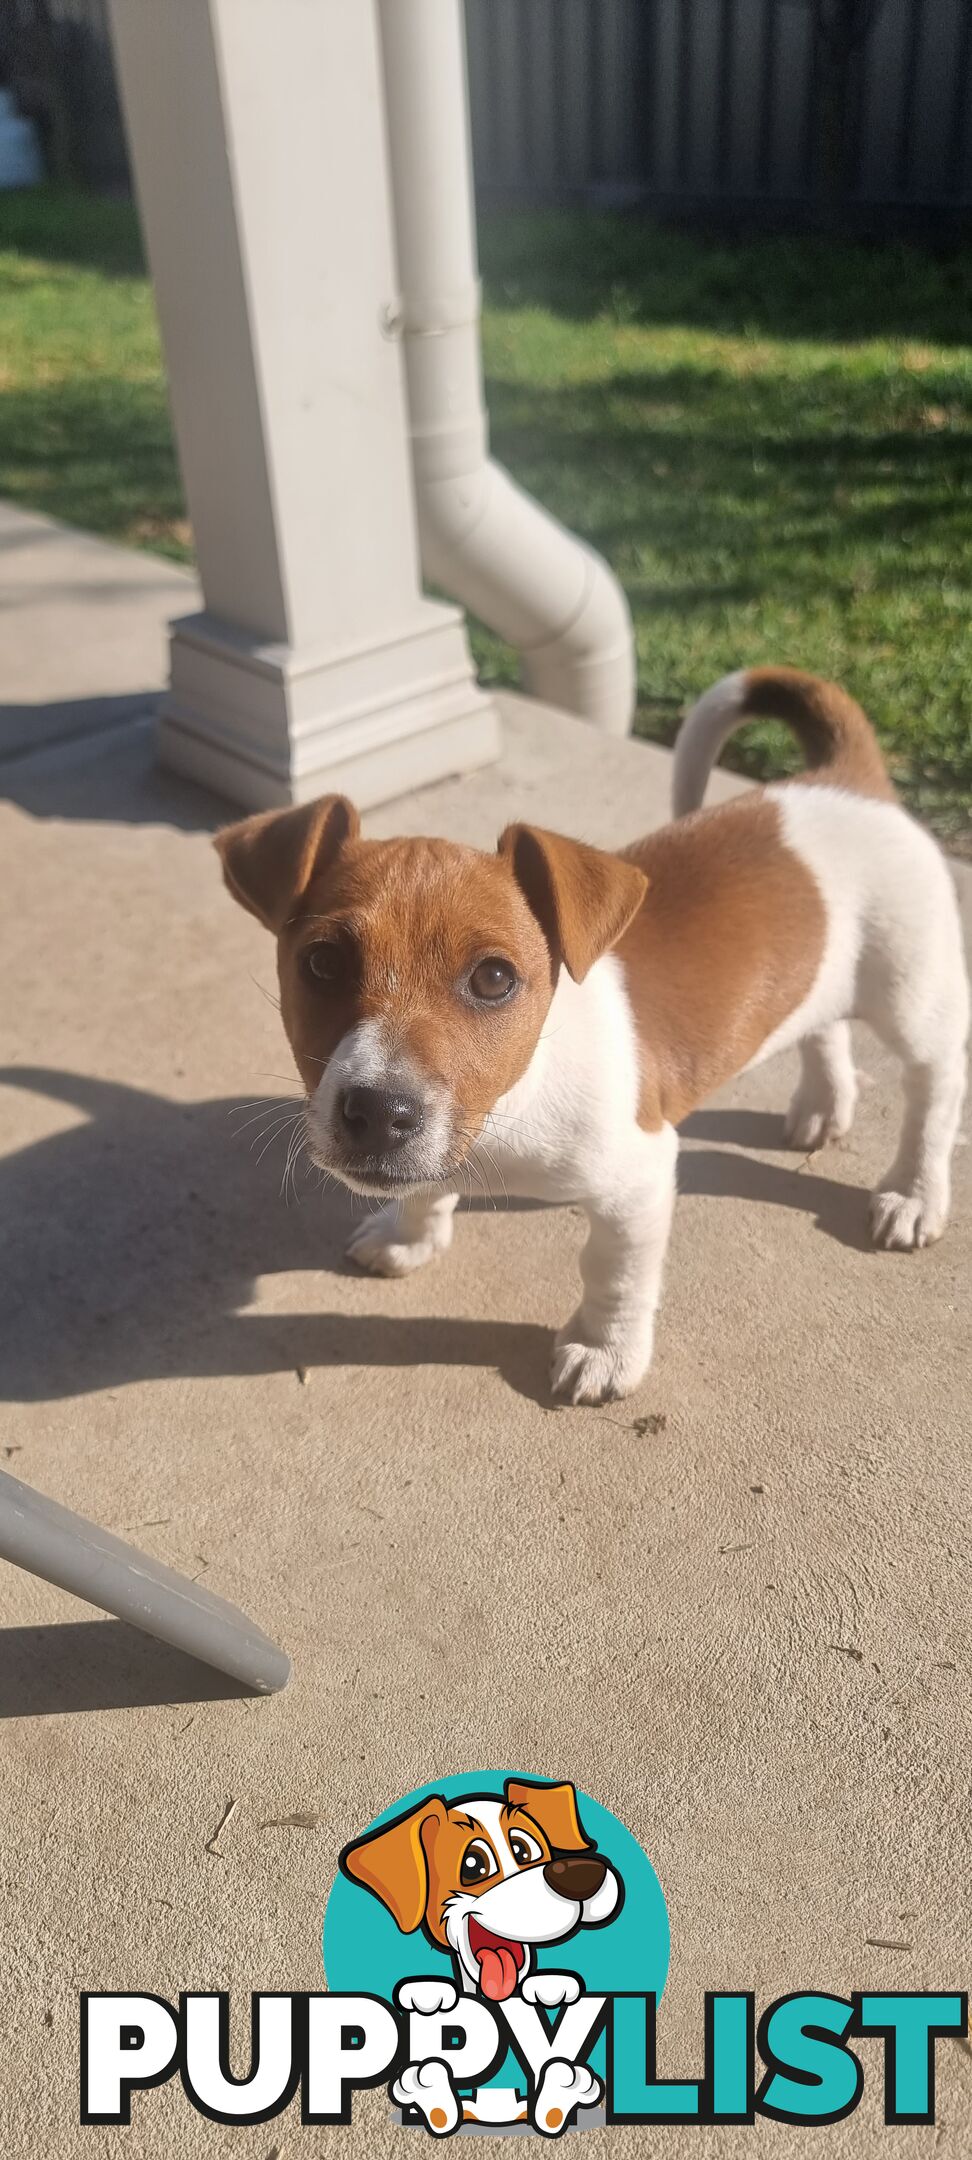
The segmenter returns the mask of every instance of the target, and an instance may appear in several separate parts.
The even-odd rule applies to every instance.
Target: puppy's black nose
[[[345,1090],[341,1102],[341,1117],[346,1138],[361,1152],[384,1153],[405,1143],[420,1131],[424,1122],[424,1108],[419,1098],[406,1092],[356,1085]]]
[[[582,1903],[594,1895],[600,1888],[608,1871],[605,1861],[596,1853],[567,1854],[553,1859],[543,1867],[543,1876],[549,1886],[563,1897]]]

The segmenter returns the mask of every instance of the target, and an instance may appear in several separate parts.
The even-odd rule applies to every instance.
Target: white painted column
[[[139,205],[162,330],[173,414],[206,610],[172,625],[171,684],[160,719],[164,761],[254,808],[305,799],[335,787],[366,805],[494,758],[500,746],[495,708],[476,686],[461,611],[423,598],[415,526],[378,49],[373,0],[110,0],[110,13]]]

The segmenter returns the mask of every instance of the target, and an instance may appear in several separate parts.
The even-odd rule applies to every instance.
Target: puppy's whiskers
[[[302,1106],[290,1138],[281,1187],[281,1194],[288,1205],[288,1180],[291,1187],[295,1203],[299,1205],[299,1196],[297,1186],[297,1168],[308,1142],[308,1135],[305,1111]]]
[[[488,1161],[500,1181],[504,1200],[507,1207],[509,1206],[509,1194],[501,1166],[486,1147],[484,1142],[481,1138],[480,1146]],[[487,1113],[485,1121],[485,1127],[491,1126],[491,1113]],[[495,1135],[498,1147],[502,1145],[501,1136]]]
[[[258,1129],[250,1143],[253,1148],[253,1140],[258,1140],[279,1117],[296,1117],[298,1111],[294,1106],[294,1097],[287,1097],[287,1102],[276,1102],[269,1104],[262,1110],[255,1110],[253,1117],[246,1117],[241,1125],[235,1125],[233,1132],[233,1140],[241,1140],[245,1132],[251,1132],[255,1124]]]
[[[273,1099],[269,1098],[264,1094],[259,1097],[231,1106],[227,1111],[227,1116],[235,1116],[248,1109],[269,1108],[274,1106]],[[283,1104],[298,1100],[303,1100],[303,1091],[291,1085],[286,1096],[278,1099],[278,1103]]]
[[[279,1119],[266,1139],[256,1159],[256,1167],[262,1162],[264,1156],[285,1130],[289,1130],[296,1122],[302,1113],[298,1111],[286,1117]],[[264,1135],[258,1135],[251,1145],[251,1154],[259,1139]]]

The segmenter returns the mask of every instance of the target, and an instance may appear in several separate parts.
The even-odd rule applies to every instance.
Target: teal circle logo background
[[[577,1798],[582,1826],[605,1860],[615,1868],[624,1886],[624,1899],[617,1917],[598,1927],[579,1928],[561,1943],[546,1945],[536,1953],[536,1968],[577,1972],[587,1992],[663,1994],[670,1959],[670,1931],[664,1895],[650,1859],[623,1822],[578,1787]],[[403,1935],[389,1912],[372,1893],[338,1873],[327,1903],[322,1942],[326,1982],[332,1992],[377,1994],[391,2003],[396,1985],[405,1977],[455,1977],[452,1957],[429,1942],[422,1931]],[[486,1771],[468,1773],[431,1782],[405,1795],[380,1813],[366,1830],[376,1830],[438,1792],[450,1803],[469,1795],[501,1794],[506,1778],[526,1773]]]

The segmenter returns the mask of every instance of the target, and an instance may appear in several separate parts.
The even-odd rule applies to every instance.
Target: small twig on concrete
[[[238,1803],[235,1799],[228,1799],[225,1805],[223,1813],[214,1831],[206,1842],[205,1851],[214,1857],[223,1857],[218,1844],[220,1839],[236,1811]]]

